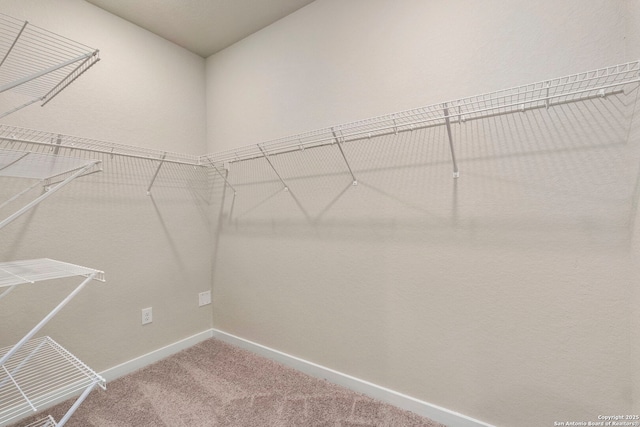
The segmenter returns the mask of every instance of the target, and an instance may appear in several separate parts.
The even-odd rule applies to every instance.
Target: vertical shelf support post
[[[161,158],[158,166],[147,189],[147,195],[150,196],[151,194],[151,189],[158,175],[161,168],[164,163],[164,159],[166,158],[166,151]]]
[[[234,193],[235,196],[236,192],[235,188],[231,185],[227,179],[224,174],[221,173],[221,172],[213,162],[212,160],[208,159],[209,162],[214,169],[220,176],[225,182],[227,186],[229,186]]]
[[[340,138],[338,137],[334,128],[331,129],[332,133],[336,143],[350,173],[352,178],[352,185],[357,187],[358,183],[358,182],[347,159],[342,147],[341,144]]]
[[[453,166],[453,178],[459,178],[459,170],[457,164],[453,143],[452,134],[450,123],[449,111],[446,102],[443,106],[443,111],[448,138],[450,149]]]
[[[25,21],[22,27],[13,42],[0,63],[0,67],[3,65],[9,55],[12,51],[28,24],[28,21]]]

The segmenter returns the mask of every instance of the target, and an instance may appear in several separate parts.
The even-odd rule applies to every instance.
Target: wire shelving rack
[[[63,426],[96,385],[105,388],[105,380],[57,343],[49,337],[34,338],[38,331],[45,325],[92,280],[104,281],[104,272],[89,268],[45,258],[0,263],[0,289],[4,289],[0,294],[0,299],[6,296],[17,286],[55,279],[75,277],[83,277],[82,282],[71,292],[15,345],[0,350],[0,427],[19,418],[42,409],[49,405],[80,394],[72,406],[58,423],[50,416],[35,422],[32,426]]]
[[[1,204],[0,209],[39,185],[44,185],[47,191],[22,207],[6,218],[0,221],[0,230],[4,227],[46,199],[78,177],[100,171],[100,161],[72,157],[62,156],[55,154],[0,149],[0,177],[11,177],[35,180],[33,184]]]
[[[455,154],[455,142],[452,137],[451,125],[508,114],[522,113],[537,109],[549,109],[560,105],[590,100],[628,93],[640,86],[640,60],[603,68],[595,70],[455,100],[339,125],[225,151],[202,156],[199,163],[227,169],[235,162],[265,158],[273,168],[270,157],[301,150],[335,144],[356,184],[357,180],[342,147],[346,143],[421,129],[442,126],[447,128],[454,178],[460,176]]]
[[[59,35],[47,30],[4,14],[0,14],[0,93],[11,90],[27,97],[26,102],[0,114],[1,118],[37,102],[44,106],[100,60],[98,50]]]

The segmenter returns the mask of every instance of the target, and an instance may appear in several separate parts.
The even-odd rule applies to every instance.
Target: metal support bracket
[[[53,194],[61,188],[69,183],[74,179],[82,175],[99,163],[99,161],[95,161],[75,171],[75,172],[40,196],[21,208],[16,212],[0,222],[0,229],[1,229],[26,212],[43,201],[45,199]],[[33,186],[40,184],[40,180]]]
[[[28,21],[25,21],[22,27],[13,42],[0,63],[0,67],[3,65],[9,55],[12,51],[28,24]]]
[[[0,299],[1,299],[7,295],[14,289],[15,289],[17,285],[14,285],[9,287],[1,293],[0,294]]]
[[[333,137],[334,137],[340,152],[351,175],[352,179],[352,185],[357,187],[358,183],[358,182],[347,159],[345,154],[341,145],[340,136],[339,138],[336,132],[332,127],[332,131]]]
[[[0,87],[0,93],[14,88],[30,81],[38,78],[79,61],[91,56],[91,54],[85,54],[80,56],[61,63],[48,68],[12,82]]]
[[[257,146],[262,153],[264,157],[277,176],[280,181],[283,185],[284,192],[285,191],[289,191],[289,189],[286,183],[282,178],[272,163],[269,157],[266,152],[259,143]]]
[[[443,111],[448,138],[453,166],[453,178],[459,178],[459,172],[457,164],[456,159],[453,143],[452,134],[450,123],[450,119],[447,105],[446,102],[443,106]]]
[[[221,173],[221,172],[216,166],[209,158],[208,160],[209,162],[214,169],[220,176],[225,181],[226,185],[230,187],[234,194],[234,196],[235,196],[237,192],[236,192],[235,188],[231,185],[227,179],[224,174]]]
[[[545,108],[548,109],[549,109],[550,105],[550,97],[549,99],[550,91],[550,82],[547,81],[545,84],[545,88],[546,92],[544,103],[545,101]]]
[[[11,166],[15,164],[26,157],[30,154],[32,154],[29,152],[27,152],[15,160],[9,163],[2,167],[0,167],[0,171],[6,169]]]
[[[161,168],[164,163],[164,159],[166,158],[166,151],[161,158],[158,166],[148,187],[147,191],[147,195],[150,196],[151,194],[151,189],[158,175]]]

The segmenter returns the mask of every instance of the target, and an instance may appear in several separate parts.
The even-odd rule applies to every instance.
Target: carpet
[[[109,383],[106,391],[94,390],[65,426],[72,427],[138,427],[155,426],[178,427],[260,427],[264,426],[283,427],[370,427],[374,426],[397,427],[445,427],[438,423],[327,382],[307,375],[273,361],[215,339],[209,339],[156,363]],[[60,419],[72,402],[68,401],[48,410],[56,420]],[[39,416],[15,425],[24,426]]]

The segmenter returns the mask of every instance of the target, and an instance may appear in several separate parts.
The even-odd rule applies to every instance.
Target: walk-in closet
[[[640,1],[636,0],[407,0],[137,1],[115,0],[1,0],[0,5],[0,427],[252,426],[389,426],[451,427],[640,426],[640,103]]]

